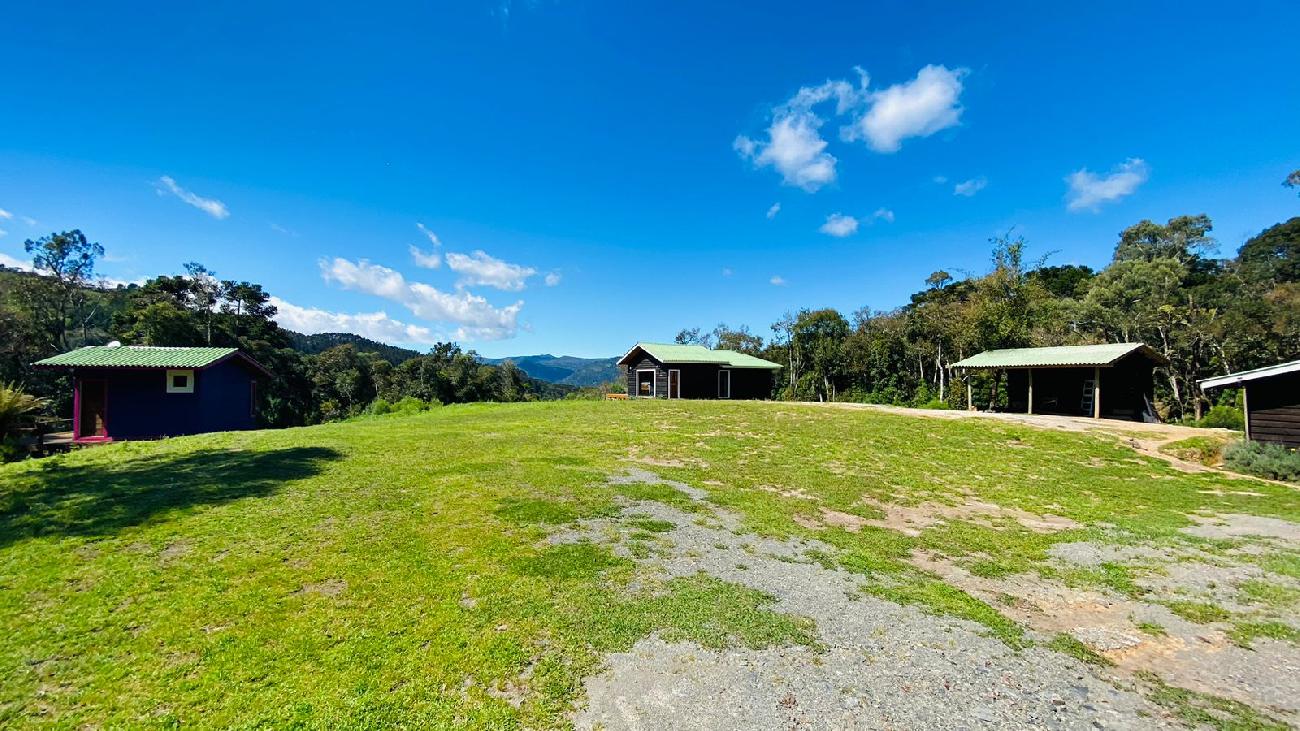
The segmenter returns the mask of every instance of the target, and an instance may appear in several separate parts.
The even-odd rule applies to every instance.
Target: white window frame
[[[718,399],[725,399],[729,400],[731,397],[731,388],[732,384],[731,379],[731,369],[719,369],[718,374]],[[723,396],[722,381],[722,377],[724,373],[726,376],[726,394]]]
[[[195,371],[192,369],[168,369],[166,372],[166,393],[173,394],[189,394],[194,392],[195,376]],[[175,376],[186,376],[187,380],[187,387],[175,387],[173,383]]]
[[[646,372],[652,373],[651,383],[652,387],[652,392],[649,398],[657,398],[657,368],[639,368],[634,372],[637,374],[634,380],[634,386],[636,390],[636,398],[643,398],[647,397],[640,394],[640,382],[639,373]]]
[[[675,398],[680,400],[681,380],[681,369],[668,369],[667,392],[667,398],[671,399]],[[673,374],[676,373],[677,381],[677,392],[674,396],[673,389]]]

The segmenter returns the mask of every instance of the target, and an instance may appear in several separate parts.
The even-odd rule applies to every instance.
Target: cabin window
[[[656,378],[656,371],[652,369],[648,370],[640,370],[636,371],[636,395],[639,397],[656,397],[656,392],[655,382]]]
[[[194,371],[187,369],[182,370],[174,369],[170,369],[166,371],[166,393],[194,393]]]

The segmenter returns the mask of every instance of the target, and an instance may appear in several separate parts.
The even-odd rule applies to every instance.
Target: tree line
[[[183,275],[157,276],[141,284],[109,285],[97,276],[96,267],[105,250],[76,229],[26,241],[33,272],[0,268],[0,384],[19,384],[27,392],[46,399],[55,414],[70,416],[72,391],[67,374],[31,368],[32,362],[77,347],[117,340],[131,345],[236,347],[254,358],[275,376],[259,392],[259,415],[266,426],[293,426],[357,416],[378,399],[391,403],[414,398],[425,404],[482,401],[518,401],[562,397],[573,389],[532,379],[512,363],[484,364],[475,352],[453,343],[437,343],[424,355],[389,347],[362,348],[350,341],[316,352],[303,352],[304,337],[280,327],[275,321],[276,308],[260,283],[222,279],[199,263],[185,263]]]
[[[934,271],[905,306],[883,311],[863,307],[847,316],[834,309],[803,309],[787,314],[771,326],[772,334],[766,341],[746,328],[682,329],[676,341],[739,350],[785,366],[772,395],[776,398],[965,407],[965,387],[954,388],[952,363],[989,349],[1117,342],[1144,342],[1165,356],[1171,365],[1157,369],[1156,396],[1161,416],[1170,420],[1201,418],[1211,399],[1196,386],[1199,379],[1300,358],[1300,216],[1272,226],[1245,242],[1233,256],[1218,259],[1209,216],[1185,214],[1160,223],[1144,220],[1120,232],[1109,264],[1099,271],[1081,265],[1047,265],[1048,255],[1030,261],[1024,237],[1009,234],[991,239],[991,263],[986,273],[958,278],[946,271]],[[1006,396],[992,387],[993,374],[971,374],[974,402],[981,407],[998,407]],[[1288,184],[1300,185],[1299,173],[1288,178]]]

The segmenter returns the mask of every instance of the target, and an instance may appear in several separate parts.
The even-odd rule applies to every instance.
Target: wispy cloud
[[[25,271],[32,271],[33,269],[30,263],[22,261],[4,253],[0,253],[0,265],[7,268]]]
[[[558,272],[550,272],[544,277],[544,282],[547,287],[552,287],[557,286],[561,283],[562,275]]]
[[[300,236],[297,232],[287,228],[277,223],[272,222],[268,225],[270,229],[278,233],[288,236],[295,237]]]
[[[872,215],[872,220],[882,220],[888,223],[893,223],[895,220],[895,215],[893,211],[884,207],[880,207]]]
[[[423,224],[417,221],[416,225],[418,229],[429,241],[433,247],[431,251],[426,252],[414,245],[409,246],[409,251],[415,264],[419,267],[433,269],[440,268],[442,261],[440,250],[441,242],[438,236]]]
[[[1131,194],[1149,178],[1150,166],[1141,158],[1131,158],[1113,168],[1108,175],[1097,175],[1084,168],[1071,174],[1065,178],[1068,188],[1066,197],[1068,211],[1097,210],[1102,204],[1118,200]]]
[[[506,291],[518,291],[524,289],[527,279],[537,273],[534,268],[509,263],[491,256],[481,250],[477,250],[468,255],[454,252],[446,254],[446,261],[449,268],[461,275],[459,286],[483,285]]]
[[[834,237],[847,237],[857,232],[860,222],[855,217],[839,213],[833,213],[827,217],[827,219],[819,229],[820,232]]]
[[[224,219],[229,216],[229,212],[225,204],[219,200],[200,196],[182,187],[172,177],[164,175],[157,182],[157,189],[160,194],[169,193],[186,203],[201,210],[211,216],[218,219]]]
[[[347,289],[373,295],[401,304],[417,317],[425,321],[449,323],[459,326],[454,335],[458,339],[501,339],[513,337],[518,329],[518,315],[523,305],[522,301],[500,308],[491,305],[486,299],[463,290],[454,293],[444,292],[428,284],[407,281],[401,274],[391,269],[362,260],[354,261],[337,257],[319,261],[323,279]]]
[[[338,313],[315,308],[298,306],[275,297],[270,297],[270,304],[278,309],[274,319],[285,328],[306,334],[337,332],[351,333],[377,341],[389,343],[433,343],[436,339],[431,328],[405,323],[392,318],[382,311],[367,313]]]
[[[724,267],[721,271],[721,273],[724,278],[728,278],[732,277],[734,273],[732,269],[728,267]]]
[[[948,180],[947,176],[941,175],[935,175],[932,179],[935,184],[941,185],[946,184]]]
[[[956,196],[970,197],[987,187],[988,183],[987,178],[981,177],[969,179],[955,185],[953,191]]]
[[[0,208],[0,219],[7,220],[11,220],[14,216],[10,211]]]
[[[774,286],[784,286],[788,283],[784,278],[778,275],[775,275],[770,278],[769,283]]]
[[[765,215],[768,220],[774,219],[781,209],[781,204],[778,202],[773,204],[767,211]]]

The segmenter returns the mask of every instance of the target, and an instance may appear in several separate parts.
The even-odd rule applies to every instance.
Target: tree
[[[736,329],[731,329],[724,323],[720,323],[711,333],[710,338],[718,349],[732,350],[750,355],[757,356],[763,351],[763,338],[751,333],[748,327],[743,325]]]
[[[844,370],[843,353],[843,344],[849,333],[849,323],[838,311],[828,308],[819,310],[804,310],[799,313],[792,330],[792,341],[798,350],[807,354],[809,368],[796,386],[800,395],[813,396],[822,401],[834,401],[839,389],[839,379]]]
[[[50,285],[52,317],[48,321],[55,346],[60,350],[69,350],[68,330],[71,318],[79,314],[87,299],[87,291],[93,279],[96,261],[105,253],[101,244],[89,241],[79,229],[58,233],[54,233],[37,240],[26,239],[24,246],[27,253],[32,254],[34,268],[43,276],[42,280]]]
[[[1293,217],[1287,221],[1270,227],[1245,242],[1239,250],[1237,259],[1245,274],[1250,280],[1270,286],[1291,282],[1300,282],[1300,217]]]
[[[1121,234],[1113,255],[1113,261],[1150,260],[1162,258],[1171,258],[1185,264],[1215,250],[1217,244],[1209,234],[1213,227],[1208,216],[1202,214],[1193,216],[1188,215],[1172,218],[1164,225],[1156,224],[1149,220],[1144,220],[1124,230]]]
[[[1284,186],[1292,188],[1300,188],[1300,168],[1290,173],[1283,182]]]
[[[678,344],[684,344],[699,345],[710,348],[713,348],[712,333],[703,332],[698,326],[693,328],[684,328],[676,335],[674,341]]]

